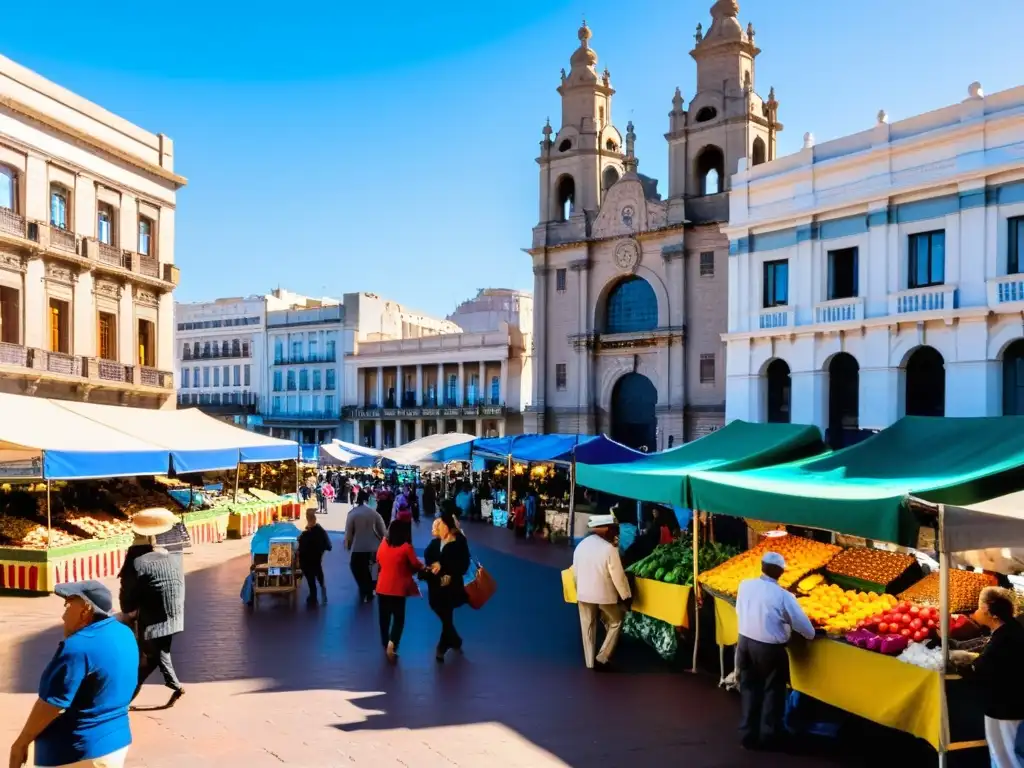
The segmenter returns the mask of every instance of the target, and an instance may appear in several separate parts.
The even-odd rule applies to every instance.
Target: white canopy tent
[[[442,465],[450,461],[469,460],[471,445],[477,436],[463,433],[448,433],[431,435],[415,440],[399,447],[382,451],[382,457],[403,466],[435,467]]]
[[[1024,490],[963,507],[945,506],[943,525],[945,547],[955,561],[970,566],[1003,573],[1012,573],[1024,570]]]
[[[336,439],[329,443],[320,445],[320,464],[368,468],[375,466],[380,462],[381,452],[377,449],[361,446]]]

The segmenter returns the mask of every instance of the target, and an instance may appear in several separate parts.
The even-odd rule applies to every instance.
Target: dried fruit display
[[[913,556],[884,550],[864,547],[856,547],[843,550],[828,564],[827,570],[828,574],[850,577],[883,585],[889,584],[897,579],[917,561]]]
[[[951,613],[967,612],[976,609],[981,591],[986,587],[997,585],[995,576],[952,568],[949,573],[949,609]],[[939,605],[940,574],[936,571],[931,573],[899,595],[902,600],[935,607]]]
[[[132,530],[130,522],[102,512],[72,512],[65,515],[65,520],[93,538],[102,539],[118,537],[130,534]]]
[[[735,598],[740,583],[744,580],[758,577],[761,573],[761,558],[765,552],[773,551],[782,555],[786,561],[786,568],[779,582],[785,588],[790,588],[810,572],[822,568],[840,551],[839,547],[792,535],[765,538],[755,547],[729,560],[699,577],[700,581],[711,590]]]
[[[36,549],[47,549],[48,535],[46,527],[32,521],[9,516],[0,517],[0,536],[9,541],[12,546]],[[52,532],[52,547],[58,547],[68,545],[80,540],[79,538],[58,529],[54,528]]]

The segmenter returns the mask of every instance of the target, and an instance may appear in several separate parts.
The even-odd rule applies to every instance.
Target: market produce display
[[[845,576],[882,585],[886,585],[896,580],[909,568],[915,564],[916,560],[914,556],[865,547],[855,547],[843,550],[830,561],[826,570],[831,575]]]
[[[897,658],[901,661],[912,664],[927,669],[940,672],[943,671],[943,656],[941,647],[929,648],[925,645],[920,643],[911,643]]]
[[[949,572],[949,609],[951,613],[961,613],[975,610],[982,590],[986,587],[997,585],[995,576],[952,568]],[[900,594],[901,600],[935,607],[939,605],[939,593],[940,583],[939,574],[936,570]]]
[[[79,529],[90,537],[100,539],[114,538],[130,534],[132,530],[129,520],[115,518],[114,516],[100,512],[83,513],[79,512],[65,513],[65,522]]]
[[[0,538],[13,546],[34,549],[47,549],[49,539],[46,526],[22,518],[12,517],[0,517]],[[53,532],[52,545],[56,547],[68,545],[80,540],[80,538],[55,528]]]
[[[820,584],[811,589],[808,595],[796,599],[814,625],[825,629],[828,634],[835,636],[842,635],[856,628],[864,628],[865,620],[894,608],[897,602],[895,596],[841,589],[838,585]],[[816,579],[820,574],[805,578],[801,583]]]
[[[699,575],[700,582],[712,590],[730,597],[735,597],[740,583],[747,579],[760,577],[761,571],[761,558],[765,552],[773,551],[782,555],[786,561],[786,568],[779,582],[781,586],[788,589],[803,579],[806,575],[823,567],[840,551],[839,547],[792,535],[764,538],[757,546],[728,560],[724,563]]]
[[[693,551],[692,542],[676,540],[670,543],[658,545],[651,554],[631,565],[627,570],[638,577],[687,586],[693,586]],[[711,570],[736,555],[736,549],[725,545],[708,542],[700,546],[698,552],[698,571]]]
[[[891,609],[874,615],[858,623],[858,628],[863,628],[881,635],[900,635],[913,642],[922,642],[938,636],[940,620],[938,610],[927,606],[918,606],[905,601],[901,603],[890,595],[885,595],[891,602]]]

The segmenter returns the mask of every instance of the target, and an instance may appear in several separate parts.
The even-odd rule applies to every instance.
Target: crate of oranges
[[[782,555],[786,561],[786,568],[779,582],[787,590],[808,574],[825,566],[840,551],[840,547],[792,535],[764,538],[758,545],[699,576],[700,582],[713,592],[735,598],[740,583],[744,580],[759,577],[761,573],[761,560],[765,552],[773,551]]]
[[[915,557],[905,554],[867,547],[852,547],[842,550],[828,565],[826,571],[830,580],[847,589],[897,593],[908,587],[924,575]]]
[[[973,612],[977,607],[980,594],[985,587],[997,585],[997,579],[991,575],[958,569],[950,569],[949,574],[949,609],[951,613]],[[940,600],[940,573],[936,571],[931,573],[900,594],[900,599],[925,606],[938,607]]]
[[[815,627],[822,628],[831,636],[841,636],[854,629],[862,622],[877,614],[885,613],[898,603],[897,598],[890,594],[881,594],[850,589],[846,590],[836,584],[821,584],[810,591],[808,595],[796,598]]]

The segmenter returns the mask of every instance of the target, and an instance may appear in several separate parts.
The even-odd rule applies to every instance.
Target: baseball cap
[[[88,580],[57,585],[54,589],[54,593],[65,600],[78,596],[91,606],[96,614],[107,617],[114,616],[112,595],[109,589],[100,582],[93,580]]]
[[[785,570],[786,565],[784,557],[780,554],[775,552],[766,552],[762,558],[762,564],[776,566]]]

